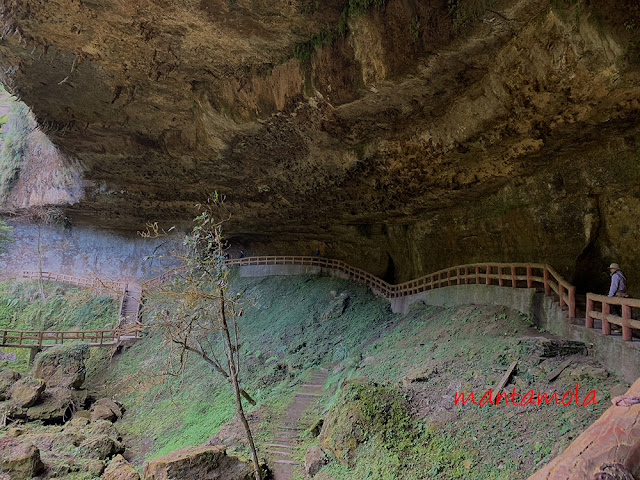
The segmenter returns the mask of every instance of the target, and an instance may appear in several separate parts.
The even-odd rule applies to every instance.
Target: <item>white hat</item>
[[[611,263],[611,266],[610,264],[609,269],[620,269],[620,268],[619,264],[615,263]]]

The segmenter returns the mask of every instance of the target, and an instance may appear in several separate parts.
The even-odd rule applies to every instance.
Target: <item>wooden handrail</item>
[[[621,327],[623,340],[628,341],[632,341],[633,337],[633,330],[640,330],[640,321],[632,319],[632,308],[640,308],[640,299],[616,297],[610,297],[592,293],[587,294],[585,323],[585,327],[590,328],[594,328],[594,319],[600,319],[602,324],[602,333],[605,335],[611,335],[611,324],[617,325]],[[621,315],[611,314],[611,306],[621,306]],[[601,303],[601,308],[599,312],[595,309],[595,303]]]
[[[17,276],[21,278],[30,279],[40,279],[90,288],[95,291],[102,292],[106,289],[116,292],[120,292],[120,302],[117,319],[112,330],[94,331],[69,331],[60,333],[56,332],[56,338],[63,344],[65,334],[72,334],[76,333],[83,336],[78,338],[84,339],[87,337],[97,339],[97,335],[91,336],[92,332],[104,332],[100,334],[100,344],[103,344],[104,333],[108,332],[121,331],[123,317],[126,319],[126,313],[124,309],[125,300],[128,294],[128,283],[126,282],[111,280],[104,280],[97,278],[93,278],[81,277],[59,273],[22,270]],[[6,330],[3,335],[3,339],[14,337],[7,337],[7,332],[14,332],[10,330]],[[52,332],[48,331],[42,331],[47,337],[51,337]],[[140,306],[139,301],[136,314],[136,318],[139,316]],[[30,333],[35,331],[23,331],[23,333]],[[138,336],[137,330],[134,335]],[[116,339],[113,335],[111,339]]]
[[[278,265],[292,265],[313,266],[332,269],[346,274],[348,278],[364,284],[376,292],[389,299],[412,295],[449,285],[467,285],[471,284],[498,285],[507,288],[532,288],[536,285],[543,286],[546,295],[557,294],[560,307],[567,307],[569,316],[576,317],[576,287],[567,282],[552,266],[535,263],[510,263],[492,262],[467,264],[440,270],[400,284],[391,284],[363,270],[354,267],[340,260],[329,259],[322,257],[296,256],[255,256],[238,259],[231,259],[224,261],[227,266]],[[592,328],[594,318],[603,318],[603,333],[610,334],[610,323],[623,325],[624,340],[631,339],[631,328],[640,328],[640,322],[631,319],[631,308],[640,308],[640,300],[609,297],[589,293],[587,297],[587,307],[586,326]],[[187,266],[178,266],[140,284],[143,297],[146,290],[159,286],[175,275],[185,270]],[[68,283],[95,287],[95,281],[72,276],[52,274],[44,271],[43,276]],[[102,286],[111,285],[118,286],[123,292],[120,309],[121,314],[126,293],[126,282],[101,282]],[[622,305],[622,317],[609,315],[610,305]],[[38,278],[41,273],[24,271],[22,275],[26,278]],[[594,302],[602,302],[602,314],[593,310]],[[4,341],[12,331],[0,331]],[[115,337],[115,329],[102,332],[112,332]],[[59,340],[64,341],[64,332]],[[86,331],[85,336],[92,331]]]

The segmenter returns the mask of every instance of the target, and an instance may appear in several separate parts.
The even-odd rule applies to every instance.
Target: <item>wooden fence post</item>
[[[605,335],[610,335],[611,333],[611,328],[610,324],[607,319],[607,317],[610,312],[610,306],[607,302],[602,302],[602,333]]]
[[[492,271],[492,267],[489,265],[487,265],[486,270],[486,285],[491,285],[491,280],[490,276]]]
[[[475,283],[476,285],[480,284],[480,267],[478,266],[475,267],[475,272],[476,276]]]
[[[551,288],[549,282],[549,272],[546,266],[545,265],[543,274],[544,278],[544,287],[545,293],[548,297],[551,293]]]
[[[527,278],[527,287],[532,289],[533,285],[532,272],[532,268],[529,264],[527,267],[527,274],[526,272]]]
[[[575,318],[576,316],[576,288],[575,286],[571,286],[568,291],[569,297],[569,317],[571,318]]]
[[[585,327],[588,328],[593,328],[594,326],[594,319],[591,317],[590,312],[593,311],[594,305],[594,303],[592,299],[587,294],[586,308],[586,312]]]
[[[500,287],[504,286],[503,277],[503,268],[504,267],[500,266],[498,268],[498,282]]]
[[[632,330],[628,322],[631,318],[631,307],[628,305],[622,305],[622,336],[624,341],[632,341]]]
[[[456,268],[457,276],[457,285],[460,285],[461,283],[461,270],[460,268]]]
[[[469,284],[469,267],[465,267],[465,284]]]
[[[514,265],[511,266],[512,280],[512,286],[513,288],[517,288],[517,281],[516,266]]]
[[[558,288],[559,302],[561,309],[566,305],[566,303],[564,299],[564,287],[560,282],[560,280],[558,280]]]

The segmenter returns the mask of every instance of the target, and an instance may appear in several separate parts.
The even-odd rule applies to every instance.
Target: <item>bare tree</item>
[[[156,311],[153,326],[161,329],[165,337],[165,344],[170,350],[167,374],[177,375],[182,372],[189,357],[195,355],[228,381],[232,387],[237,414],[244,428],[252,459],[255,479],[260,480],[262,476],[252,432],[244,411],[242,397],[253,405],[257,404],[241,386],[240,375],[241,356],[238,320],[243,314],[238,302],[240,297],[233,297],[229,288],[222,225],[229,218],[217,219],[224,209],[221,201],[217,194],[204,205],[199,205],[200,213],[194,220],[195,226],[184,238],[184,252],[176,255],[183,261],[185,267],[175,270],[176,273],[168,283],[159,288],[161,295],[172,297],[173,310]],[[159,236],[157,224],[148,225],[148,230],[142,237],[152,238]]]

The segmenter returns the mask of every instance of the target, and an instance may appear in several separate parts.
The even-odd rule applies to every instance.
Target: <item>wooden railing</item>
[[[43,347],[52,346],[71,341],[80,341],[85,342],[92,346],[103,346],[116,344],[122,337],[126,337],[125,333],[114,330],[44,331],[4,330],[0,330],[0,345],[4,346],[28,348]]]
[[[611,335],[611,323],[621,327],[623,340],[631,342],[633,335],[632,329],[640,330],[640,321],[636,320],[632,318],[632,309],[640,309],[640,300],[631,298],[609,297],[588,292],[587,297],[585,325],[588,328],[594,328],[594,319],[600,319],[602,323],[602,333],[605,335]],[[611,306],[620,306],[621,316],[611,312]],[[597,303],[601,304],[599,311],[594,308]]]
[[[363,270],[353,267],[342,261],[320,257],[298,256],[255,256],[225,261],[227,266],[289,265],[312,266],[336,270],[346,275],[348,279],[364,284],[373,291],[389,299],[412,295],[426,291],[451,285],[474,284],[508,286],[514,288],[533,288],[540,285],[548,296],[554,292],[558,297],[560,306],[568,309],[569,317],[576,317],[576,288],[561,277],[559,273],[549,265],[528,263],[482,263],[463,265],[441,270],[414,280],[395,285],[387,282]],[[172,276],[184,270],[184,267],[177,267],[142,284],[144,288],[158,287]]]
[[[143,290],[152,288],[157,287],[165,283],[168,279],[177,274],[185,270],[186,267],[182,266],[179,266],[166,271],[160,275],[157,276],[142,283],[141,286]]]
[[[97,278],[89,278],[49,272],[29,271],[24,270],[19,273],[20,278],[35,280],[41,279],[47,281],[54,281],[60,283],[64,283],[89,288],[99,292],[110,291],[114,293],[122,291],[126,286],[126,282],[123,282],[111,280],[105,280]]]
[[[114,328],[109,330],[43,331],[5,330],[0,330],[0,345],[6,346],[31,348],[50,346],[76,340],[87,342],[92,346],[112,345],[124,338],[139,338],[139,328],[129,328],[123,323],[126,318],[124,306],[128,291],[128,283],[124,282],[97,278],[89,278],[57,273],[22,270],[17,276],[24,279],[52,281],[88,288],[100,293],[106,292],[121,295],[117,319]],[[138,303],[138,315],[140,306]]]

